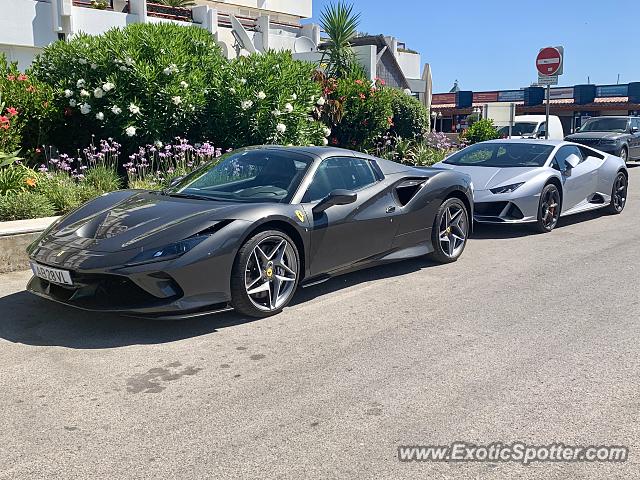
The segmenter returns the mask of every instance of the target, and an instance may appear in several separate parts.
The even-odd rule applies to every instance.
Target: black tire
[[[627,147],[625,146],[623,146],[620,151],[619,155],[618,155],[625,163],[629,162],[629,152]]]
[[[277,314],[289,304],[296,291],[300,275],[300,262],[298,249],[292,239],[282,231],[276,230],[267,230],[255,234],[244,243],[237,253],[231,276],[231,304],[237,312],[248,316],[261,318]],[[278,281],[278,266],[272,262],[268,265],[262,265],[262,269],[258,264],[258,254],[252,256],[257,246],[272,243],[277,244],[281,239],[288,244],[283,248],[287,249],[287,257],[291,264],[291,270],[295,272],[295,279],[290,287],[287,282],[288,294],[281,304],[267,310],[258,306],[255,298],[251,297],[248,292],[247,275],[252,274],[256,277],[256,282],[262,282],[258,286],[269,282],[269,290],[263,293],[269,297],[263,300],[270,304],[272,296],[273,281]]]
[[[434,251],[428,255],[430,259],[438,263],[451,263],[456,261],[462,254],[465,248],[469,234],[471,222],[468,210],[463,201],[456,197],[452,197],[445,200],[439,208],[434,220],[431,237],[432,243]],[[440,229],[446,222],[447,211],[454,214],[456,219],[460,220],[454,225],[450,225],[447,230]],[[443,240],[446,235],[449,240]],[[458,240],[462,237],[462,241]]]
[[[616,176],[613,184],[610,204],[607,207],[607,212],[611,214],[619,214],[623,211],[626,204],[628,188],[628,179],[624,172],[619,172]]]
[[[540,197],[537,220],[533,225],[534,230],[540,233],[547,233],[552,231],[557,224],[561,211],[561,195],[556,185],[552,183],[546,185],[543,189]]]

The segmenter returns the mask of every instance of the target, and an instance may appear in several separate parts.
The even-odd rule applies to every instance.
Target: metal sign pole
[[[548,140],[549,138],[549,128],[550,106],[550,85],[548,84],[546,88],[546,113],[545,134],[545,139]]]

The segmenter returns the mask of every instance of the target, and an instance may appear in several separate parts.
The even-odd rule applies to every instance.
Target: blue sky
[[[359,30],[374,34],[382,33],[393,35],[406,42],[408,47],[421,52],[423,63],[431,63],[435,93],[448,91],[457,78],[462,89],[477,91],[526,87],[536,80],[535,57],[540,47],[560,45],[565,47],[564,75],[560,79],[560,85],[586,84],[588,75],[592,83],[616,83],[618,73],[622,83],[640,80],[640,0],[535,0],[465,0],[437,2],[430,0],[351,0],[355,10],[363,13]],[[323,7],[331,0],[313,0],[314,20],[318,20]]]

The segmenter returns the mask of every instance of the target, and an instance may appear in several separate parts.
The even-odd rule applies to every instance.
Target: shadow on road
[[[0,311],[4,312],[0,321],[0,337],[11,342],[42,346],[60,346],[80,349],[111,348],[139,344],[157,344],[171,342],[216,332],[219,329],[252,321],[233,312],[205,317],[178,321],[158,321],[125,317],[112,314],[90,312],[79,310],[42,299],[23,291],[0,298]]]
[[[497,224],[493,225],[489,224],[479,224],[475,223],[471,240],[479,240],[502,239],[516,238],[541,234],[534,230],[532,226],[528,224]],[[562,229],[562,228],[587,221],[595,220],[608,215],[604,209],[600,209],[560,218],[556,229]]]
[[[77,349],[113,348],[130,345],[161,344],[213,333],[221,329],[261,320],[239,315],[233,312],[228,312],[186,320],[164,321],[124,317],[112,314],[90,312],[79,310],[42,299],[23,291],[0,298],[0,337],[10,342],[38,346],[59,346]],[[410,273],[437,264],[421,258],[360,270],[331,279],[322,284],[299,289],[291,304],[299,304],[364,282],[375,281]]]

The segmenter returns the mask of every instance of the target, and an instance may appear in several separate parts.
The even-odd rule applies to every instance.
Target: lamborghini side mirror
[[[170,181],[169,186],[172,187],[178,184],[184,177],[185,176],[179,176],[174,178]]]
[[[352,191],[341,189],[331,191],[325,198],[323,198],[320,202],[314,206],[312,210],[315,215],[323,212],[332,206],[341,205],[345,205],[353,203],[357,200],[357,194]]]

